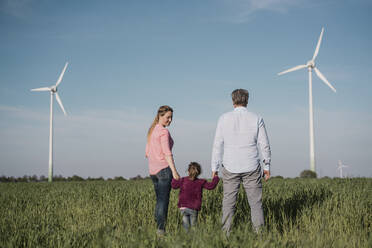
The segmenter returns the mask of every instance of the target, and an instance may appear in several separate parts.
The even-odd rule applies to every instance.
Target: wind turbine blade
[[[63,70],[58,79],[56,85],[57,87],[61,82],[65,72],[68,65],[68,62],[66,62],[66,63]]]
[[[324,28],[322,28],[321,32],[316,48],[313,56],[312,61],[314,61],[318,54],[320,46],[321,43],[324,30]]]
[[[295,71],[300,69],[308,67],[305,65],[299,65],[297,66],[296,66],[287,70],[283,71],[279,73],[278,74],[278,75],[282,75],[289,72]]]
[[[48,87],[43,87],[39,88],[31,89],[31,91],[48,91],[52,90]]]
[[[314,68],[315,72],[320,79],[329,87],[335,92],[336,92],[336,90],[328,81],[320,71],[315,67]]]
[[[56,95],[56,99],[60,106],[65,115],[67,115],[67,114],[64,108],[61,100],[57,92],[54,94]]]

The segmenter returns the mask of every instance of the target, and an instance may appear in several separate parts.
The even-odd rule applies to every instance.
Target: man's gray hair
[[[249,93],[247,90],[243,89],[236,89],[231,93],[233,104],[236,105],[244,106],[246,107],[248,103]]]

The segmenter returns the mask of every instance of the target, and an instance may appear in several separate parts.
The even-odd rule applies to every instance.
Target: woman
[[[167,128],[172,121],[173,113],[173,109],[168,106],[161,106],[158,110],[157,114],[148,132],[146,148],[146,157],[148,158],[149,166],[149,172],[154,185],[156,196],[155,218],[157,223],[157,232],[160,236],[165,233],[165,226],[167,217],[172,178],[179,179],[179,175],[175,167],[175,166],[172,154],[173,141]]]

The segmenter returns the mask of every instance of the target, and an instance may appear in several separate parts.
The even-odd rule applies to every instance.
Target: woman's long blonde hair
[[[169,111],[171,111],[173,114],[173,110],[170,106],[164,105],[165,106],[160,106],[157,112],[157,114],[153,122],[148,131],[147,138],[148,142],[150,138],[153,130],[156,125],[158,124],[160,115],[161,116],[163,116]]]

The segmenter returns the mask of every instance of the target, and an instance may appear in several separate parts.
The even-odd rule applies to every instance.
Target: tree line
[[[84,178],[77,175],[74,175],[70,177],[64,177],[61,175],[57,175],[53,177],[53,181],[55,182],[59,182],[80,181],[118,181],[137,180],[141,180],[150,178],[148,177],[143,177],[140,175],[127,179],[121,176],[117,176],[112,178],[108,178],[106,179],[102,177],[96,177],[98,178],[92,177]],[[49,178],[43,175],[39,176],[35,175],[31,176],[25,175],[22,177],[16,177],[12,176],[8,177],[4,175],[3,174],[0,178],[0,182],[47,182]]]

